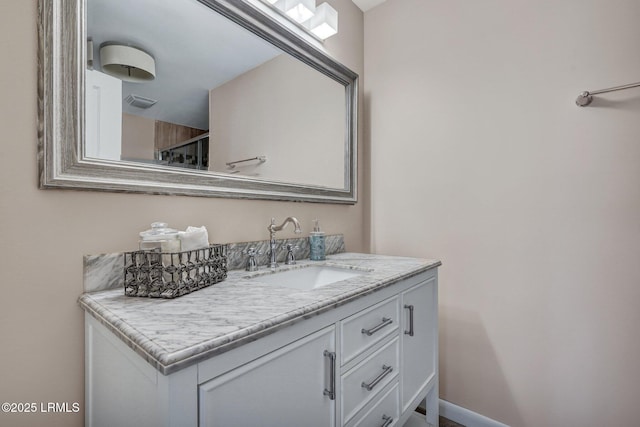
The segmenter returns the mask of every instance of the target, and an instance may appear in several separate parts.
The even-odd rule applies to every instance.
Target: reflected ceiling
[[[149,109],[140,109],[123,102],[123,112],[201,129],[209,129],[209,118],[208,107],[210,90],[256,67],[282,53],[280,50],[194,0],[183,1],[180,8],[175,8],[175,0],[87,0],[87,33],[94,43],[94,68],[100,70],[99,46],[104,42],[115,42],[132,45],[141,48],[152,55],[156,62],[156,79],[150,82],[140,83],[123,82],[123,100],[131,93],[159,101]]]

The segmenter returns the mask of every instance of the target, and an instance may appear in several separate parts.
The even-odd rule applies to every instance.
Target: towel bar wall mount
[[[575,101],[577,106],[584,107],[589,105],[593,100],[593,95],[629,89],[633,88],[640,87],[640,82],[634,83],[610,88],[592,91],[585,91],[581,93]]]

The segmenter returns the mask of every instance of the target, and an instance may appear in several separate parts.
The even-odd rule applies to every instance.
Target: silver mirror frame
[[[358,75],[280,23],[254,0],[197,0],[345,86],[346,117],[345,122],[345,189],[340,189],[273,181],[209,172],[116,161],[85,159],[83,155],[84,121],[84,66],[86,59],[85,0],[38,0],[38,158],[41,189],[70,189],[233,198],[353,204],[357,203],[357,121]]]

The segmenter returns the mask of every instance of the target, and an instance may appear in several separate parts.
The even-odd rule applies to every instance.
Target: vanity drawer
[[[341,321],[341,340],[342,356],[341,361],[343,366],[349,362],[364,351],[373,346],[392,334],[397,333],[399,326],[399,300],[397,296],[391,298],[364,310]]]
[[[400,402],[399,383],[396,382],[391,389],[385,392],[371,405],[356,416],[346,427],[390,427],[396,425],[400,416]]]
[[[397,379],[399,370],[399,338],[396,337],[343,375],[340,380],[342,393],[341,398],[342,425],[352,418],[368,403],[377,397],[380,391],[386,386]]]

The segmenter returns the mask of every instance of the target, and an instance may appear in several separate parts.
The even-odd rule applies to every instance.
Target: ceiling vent
[[[124,99],[128,104],[134,107],[145,109],[149,108],[158,102],[155,100],[136,95],[130,94]]]

